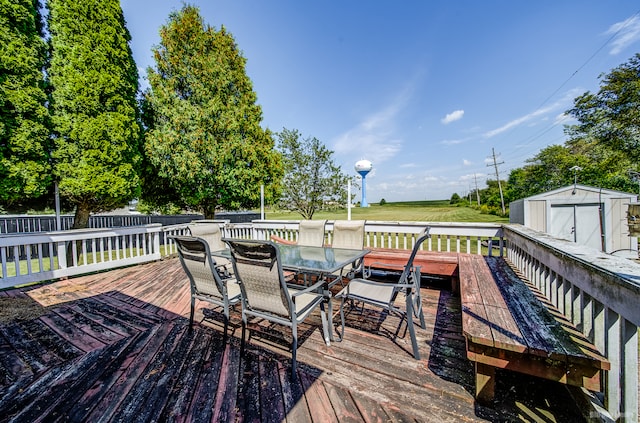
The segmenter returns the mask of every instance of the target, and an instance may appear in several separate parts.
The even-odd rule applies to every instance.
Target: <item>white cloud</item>
[[[563,97],[551,105],[540,108],[530,113],[515,119],[498,128],[488,131],[483,134],[484,138],[490,138],[505,132],[520,125],[528,122],[536,118],[541,117],[545,120],[547,114],[559,109],[566,109],[569,104],[572,104],[573,99],[577,96],[578,89],[568,90],[564,97]]]
[[[441,123],[445,124],[446,125],[455,121],[462,119],[462,118],[464,114],[464,110],[457,110],[448,114],[443,118],[441,119]]]
[[[640,39],[640,18],[636,15],[623,21],[614,24],[604,33],[608,35],[614,35],[610,52],[611,55],[615,55],[620,53],[627,47]]]
[[[490,138],[500,134],[508,130],[518,126],[534,118],[545,114],[553,110],[550,105],[549,107],[538,109],[533,112],[515,119],[500,127],[490,131],[486,132],[484,135],[485,138]]]
[[[472,165],[472,162],[470,160],[464,159],[463,160],[463,164],[464,166],[468,166]]]

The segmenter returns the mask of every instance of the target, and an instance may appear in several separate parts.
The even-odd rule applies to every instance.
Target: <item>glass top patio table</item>
[[[310,272],[323,274],[335,272],[365,256],[370,250],[364,249],[360,250],[325,247],[302,246],[294,245],[276,244],[280,253],[280,257],[283,269],[288,270],[302,272]],[[212,251],[212,255],[230,258],[230,250]]]

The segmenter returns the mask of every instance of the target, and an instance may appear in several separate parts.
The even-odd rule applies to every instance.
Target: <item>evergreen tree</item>
[[[0,0],[0,203],[10,205],[42,196],[51,185],[51,179],[49,159],[50,143],[45,87],[43,73],[46,57],[46,45],[42,37],[42,25],[38,0]]]
[[[232,36],[223,26],[219,31],[205,24],[197,7],[186,5],[180,11],[171,13],[167,24],[160,29],[161,44],[154,48],[156,69],[148,69],[149,90],[145,93],[144,120],[147,129],[145,149],[149,165],[146,174],[155,176],[145,178],[143,199],[148,202],[169,201],[197,209],[208,218],[213,218],[216,208],[236,209],[254,207],[259,204],[261,183],[265,186],[265,194],[267,201],[278,196],[282,169],[280,157],[274,148],[274,141],[269,131],[261,128],[262,112],[245,69],[246,62]]]
[[[140,138],[141,134],[137,101],[138,75],[129,44],[131,38],[118,0],[48,0],[51,43],[51,60],[49,76],[52,87],[52,119],[55,138],[53,157],[61,195],[76,206],[74,228],[86,227],[91,212],[110,210],[124,205],[139,193]]]

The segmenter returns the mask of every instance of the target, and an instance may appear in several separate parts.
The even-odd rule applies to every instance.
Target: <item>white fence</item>
[[[4,288],[75,275],[104,270],[161,259],[160,246],[160,235],[162,228],[160,224],[151,224],[144,226],[114,229],[90,229],[29,234],[4,235],[0,237],[0,255],[1,271],[0,288]]]
[[[483,254],[483,247],[488,249],[488,254],[493,254],[493,248],[502,248],[502,225],[487,223],[457,223],[366,221],[365,228],[365,247],[373,247],[403,249],[412,249],[417,235],[427,225],[431,227],[431,237],[421,248],[431,251],[456,252]],[[237,238],[247,238],[267,240],[273,235],[293,241],[297,240],[298,221],[255,221],[251,224],[230,224],[225,226],[225,236]],[[331,243],[333,222],[329,221],[326,226],[327,236],[327,243]]]
[[[579,328],[610,361],[611,368],[605,375],[604,390],[605,406],[614,421],[638,422],[638,328],[640,324],[640,265],[631,260],[606,254],[568,241],[560,240],[518,225],[505,225],[504,232],[507,244],[507,256],[526,277],[571,321]]]

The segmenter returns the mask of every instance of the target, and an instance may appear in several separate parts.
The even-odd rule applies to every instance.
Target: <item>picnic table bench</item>
[[[610,370],[610,363],[585,336],[552,305],[534,285],[517,275],[504,258],[462,253],[419,251],[414,261],[415,265],[421,266],[421,273],[451,277],[453,293],[460,293],[462,312],[462,330],[466,341],[467,357],[475,366],[476,399],[482,403],[490,402],[495,397],[495,369],[504,369],[523,373],[594,391],[601,391],[602,370]],[[401,270],[411,253],[407,250],[371,248],[371,252],[364,257],[364,266],[386,270]]]
[[[458,258],[462,312],[462,327],[467,347],[467,357],[475,363],[476,400],[487,403],[493,399],[495,387],[495,369],[506,369],[544,378],[594,391],[601,391],[601,370],[610,370],[610,363],[582,333],[545,299],[535,286],[517,275],[503,258],[466,254],[459,254]]]

